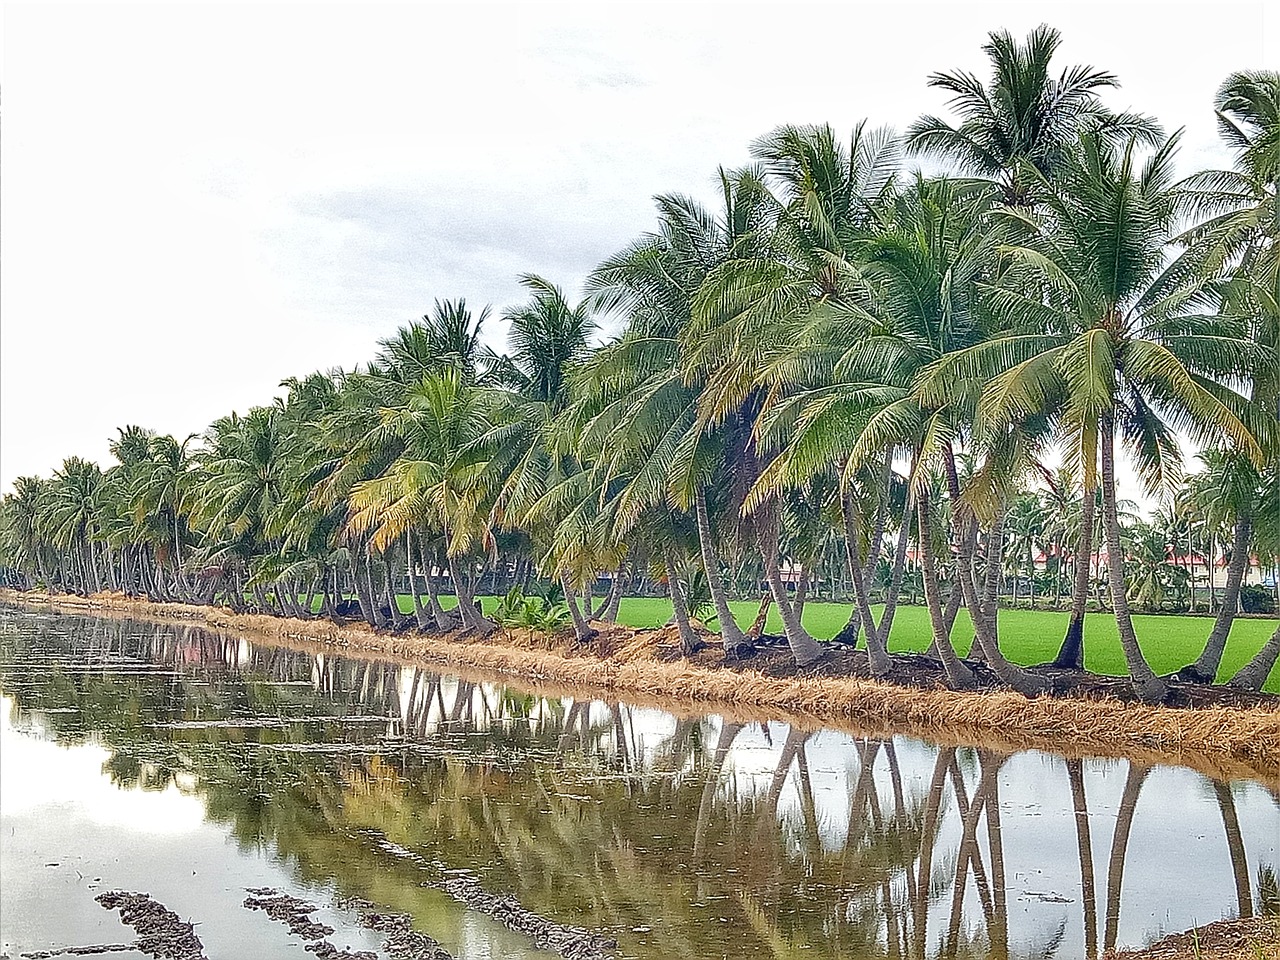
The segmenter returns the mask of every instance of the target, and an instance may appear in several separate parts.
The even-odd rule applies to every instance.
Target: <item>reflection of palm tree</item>
[[[1248,865],[1238,817],[1232,792],[1230,786],[1220,781],[1214,780],[1213,787],[1223,821],[1227,844],[1237,895],[1239,917],[1247,918],[1252,916],[1252,898]]]
[[[1149,768],[1130,761],[1126,782],[1119,807],[1108,866],[1107,898],[1104,937],[1104,951],[1112,951],[1116,945],[1121,899],[1121,890],[1125,857],[1133,819],[1140,791],[1149,772]]]
[[[917,898],[912,906],[914,914],[914,941],[912,945],[911,956],[922,959],[926,956],[928,911],[932,887],[932,857],[940,818],[944,791],[950,766],[955,761],[956,747],[946,747],[939,750],[932,778],[926,797],[923,823],[915,883]]]
[[[1097,953],[1097,912],[1090,825],[1083,773],[1083,762],[1078,759],[1067,759],[1066,764],[1071,790],[1076,826],[1081,873],[1081,882],[1084,916],[1084,936],[1086,960],[1095,960]]]
[[[704,847],[708,822],[719,778],[730,748],[743,727],[741,723],[724,723],[721,727],[705,778],[705,782],[700,800],[695,829],[693,849],[693,857],[695,864],[699,861]]]

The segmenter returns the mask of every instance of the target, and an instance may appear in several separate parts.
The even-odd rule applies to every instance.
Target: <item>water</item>
[[[0,951],[13,958],[34,950],[132,941],[134,933],[92,898],[109,888],[144,891],[194,923],[209,958],[313,956],[287,927],[241,905],[249,887],[269,886],[317,903],[336,947],[386,953],[343,899],[356,896],[405,914],[458,958],[543,957],[529,938],[464,905],[437,887],[445,877],[468,876],[550,920],[607,931],[622,957],[1094,957],[1107,946],[1139,946],[1164,933],[1259,909],[1275,894],[1273,865],[1280,864],[1280,801],[1266,783],[1219,783],[1187,768],[938,746],[905,736],[870,741],[832,730],[806,732],[775,722],[734,723],[612,703],[554,697],[358,658],[294,652],[186,626],[25,613],[0,608]]]

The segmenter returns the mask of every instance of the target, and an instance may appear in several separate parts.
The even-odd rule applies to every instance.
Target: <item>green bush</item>
[[[1274,613],[1276,608],[1274,596],[1271,589],[1261,585],[1255,584],[1242,587],[1240,594],[1240,601],[1242,610],[1247,613],[1269,614]]]

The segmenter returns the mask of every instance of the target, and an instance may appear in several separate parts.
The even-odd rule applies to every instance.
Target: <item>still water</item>
[[[334,946],[384,955],[383,936],[360,925],[351,897],[403,914],[457,958],[550,957],[527,936],[449,896],[442,881],[465,876],[547,919],[603,932],[617,941],[616,956],[641,958],[836,957],[1090,957],[1220,918],[1275,908],[1275,866],[1280,863],[1280,802],[1271,783],[1214,781],[1187,768],[936,745],[906,736],[867,740],[832,730],[804,731],[776,722],[739,723],[467,681],[389,663],[282,649],[192,627],[0,610],[0,952],[8,956],[89,944],[128,944],[134,933],[93,899],[106,890],[144,891],[195,926],[208,958],[313,957],[288,927],[243,906],[247,888],[268,887],[311,901]]]

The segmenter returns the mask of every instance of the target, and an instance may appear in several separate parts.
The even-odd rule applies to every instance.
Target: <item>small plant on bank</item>
[[[520,586],[513,586],[495,609],[493,617],[504,628],[523,628],[545,633],[554,633],[566,627],[571,620],[566,603],[543,597],[526,595]]]

